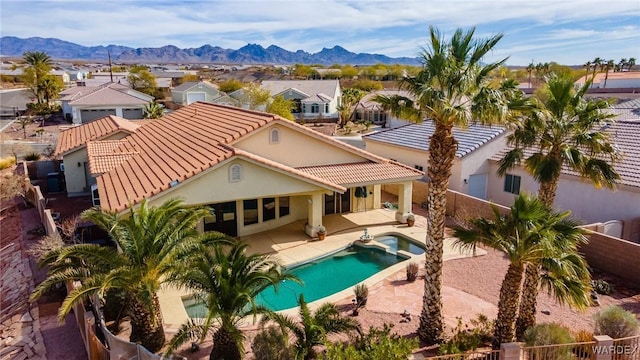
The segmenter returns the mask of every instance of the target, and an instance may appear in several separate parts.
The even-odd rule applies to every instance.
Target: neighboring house
[[[153,70],[149,72],[155,77],[158,87],[164,89],[169,89],[180,83],[182,79],[185,75],[197,75],[197,71],[193,70],[173,70],[159,71]]]
[[[626,72],[628,71],[620,72],[615,72],[611,71],[607,74],[603,72],[600,72],[595,75],[591,88],[597,89],[601,89],[608,88],[606,89],[625,88],[640,88],[640,71]],[[585,82],[591,79],[593,75],[591,74],[587,74],[576,81],[576,85],[583,86]]]
[[[272,81],[270,80],[261,82],[261,88],[268,90],[273,98],[280,95],[287,99],[293,100],[296,106],[292,113],[298,118],[302,120],[311,120],[320,118],[329,119],[338,119],[339,115],[337,108],[340,104],[342,94],[339,82],[338,80],[282,80]]]
[[[304,231],[314,237],[327,214],[362,211],[380,207],[382,184],[398,184],[401,191],[396,219],[403,222],[411,209],[412,181],[422,177],[423,173],[417,170],[345,144],[295,123],[271,114],[211,104],[196,102],[141,127],[131,135],[116,142],[93,141],[88,144],[90,171],[96,174],[101,207],[106,210],[121,212],[145,199],[152,205],[157,205],[171,198],[180,198],[190,205],[208,206],[211,213],[198,227],[204,231],[221,231],[232,236],[244,236],[271,229],[303,219],[307,221]]]
[[[581,178],[577,174],[566,169],[562,171],[555,201],[555,206],[560,209],[570,210],[574,216],[587,223],[600,222],[606,222],[610,220],[627,220],[640,217],[640,105],[640,99],[635,99],[613,106],[612,112],[618,114],[617,121],[609,124],[607,130],[610,134],[612,142],[616,145],[624,157],[613,166],[621,177],[615,189],[597,188],[589,181]],[[493,156],[490,161],[490,174],[488,199],[503,205],[510,205],[518,193],[522,192],[537,193],[539,185],[522,167],[518,167],[508,172],[506,176],[501,178],[497,174],[498,162],[509,148],[505,148]],[[634,240],[640,242],[640,232]]]
[[[78,81],[78,86],[99,86],[104,85],[110,83],[119,83],[125,85],[129,85],[128,80],[129,72],[118,72],[100,71],[91,73],[82,80]]]
[[[173,103],[180,105],[188,105],[197,101],[212,103],[214,103],[214,99],[218,98],[223,94],[212,84],[205,82],[187,82],[171,89],[171,96]]]
[[[90,122],[109,115],[113,115],[127,119],[142,119],[145,106],[149,104],[154,98],[146,94],[134,90],[121,84],[113,83],[109,83],[96,87],[77,86],[62,91],[60,99],[64,116],[71,119],[74,124],[78,124]]]
[[[62,157],[67,192],[70,197],[77,196],[86,195],[90,189],[96,182],[94,177],[90,175],[90,170],[88,159],[87,142],[97,140],[118,140],[130,135],[136,131],[140,125],[131,121],[111,115],[88,123],[70,128],[61,132],[58,137],[54,154],[57,157]]]
[[[483,199],[487,199],[487,184],[489,176],[489,166],[486,160],[500,150],[504,148],[506,131],[503,127],[493,126],[473,125],[466,129],[454,128],[454,137],[459,143],[450,179],[449,188],[453,190]],[[429,140],[436,128],[430,120],[419,124],[410,124],[362,136],[367,151],[383,157],[390,158],[404,164],[426,172],[429,158]]]
[[[383,90],[369,93],[359,101],[354,110],[353,119],[357,121],[369,121],[377,125],[381,125],[387,128],[394,128],[409,124],[410,122],[406,120],[400,119],[392,115],[387,111],[378,103],[373,100],[377,95],[379,95],[388,97],[396,95],[410,98],[412,97],[407,91],[395,90]]]

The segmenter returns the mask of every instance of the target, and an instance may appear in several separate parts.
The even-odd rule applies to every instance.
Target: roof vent
[[[170,187],[172,188],[178,185],[179,184],[179,180],[176,179],[176,180],[171,181],[169,184]]]

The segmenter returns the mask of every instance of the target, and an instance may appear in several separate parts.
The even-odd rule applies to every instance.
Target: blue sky
[[[427,46],[428,25],[436,26],[448,36],[457,28],[476,27],[476,34],[483,38],[502,32],[505,36],[485,61],[493,61],[509,56],[508,64],[513,65],[553,61],[569,65],[582,64],[597,57],[618,61],[622,58],[640,58],[640,0],[533,0],[527,1],[513,0],[491,1],[486,0],[394,1],[280,0],[156,1],[69,1],[57,0],[43,1],[1,0],[0,5],[0,34],[4,36],[31,37],[53,37],[87,46],[115,44],[133,47],[157,47],[170,44],[180,47],[198,47],[206,44],[236,49],[248,43],[255,43],[266,47],[273,44],[291,51],[301,50],[313,52],[339,45],[353,52],[377,53],[392,56],[416,56],[422,47]]]

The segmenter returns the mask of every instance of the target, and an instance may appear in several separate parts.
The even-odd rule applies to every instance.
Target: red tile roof
[[[55,155],[62,155],[85,145],[88,141],[97,140],[106,137],[120,131],[130,133],[136,132],[140,125],[123,118],[112,115],[103,118],[75,127],[62,131],[59,136],[56,144]]]
[[[343,186],[348,187],[359,185],[376,184],[392,181],[396,182],[400,180],[412,180],[424,176],[423,172],[395,162],[391,162],[378,163],[370,161],[366,162],[326,165],[319,166],[299,167],[298,170]]]
[[[97,178],[102,208],[119,211],[146,198],[153,196],[169,188],[171,183],[175,181],[182,182],[234,156],[240,157],[292,175],[319,186],[337,191],[345,191],[345,187],[331,179],[314,174],[311,170],[295,169],[233,147],[233,143],[255,130],[274,122],[295,129],[308,135],[361,156],[370,162],[368,166],[360,168],[368,172],[360,174],[362,181],[375,181],[376,176],[380,179],[390,175],[393,179],[411,177],[415,179],[422,177],[422,173],[356,148],[274,115],[220,105],[197,102],[173,112],[140,128],[132,135],[122,140],[120,145],[113,149],[114,153],[127,154],[138,153]],[[359,173],[354,173],[349,180],[354,182]],[[375,163],[384,163],[384,166],[373,168]],[[373,175],[377,171],[382,174]]]
[[[130,158],[139,153],[135,152],[126,152],[116,151],[122,145],[123,141],[119,140],[110,140],[108,141],[93,141],[87,143],[87,152],[89,160],[89,169],[91,175],[96,176],[109,171],[119,166]]]

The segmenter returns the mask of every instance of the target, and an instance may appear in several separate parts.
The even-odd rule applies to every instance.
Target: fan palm
[[[312,313],[309,309],[303,295],[300,293],[299,304],[299,322],[292,317],[278,313],[271,313],[266,315],[263,319],[262,323],[273,321],[280,325],[284,335],[289,331],[295,336],[294,352],[296,359],[303,360],[315,359],[316,355],[314,347],[325,343],[327,334],[347,332],[353,330],[359,329],[359,323],[353,319],[340,316],[339,311],[335,304],[327,303],[323,304],[316,310]]]
[[[94,295],[104,295],[109,289],[122,289],[128,298],[128,314],[131,320],[131,330],[130,341],[140,343],[148,349],[155,352],[163,346],[165,339],[158,299],[156,293],[164,281],[176,270],[182,259],[189,256],[198,249],[201,242],[207,240],[214,242],[228,241],[222,234],[216,233],[199,234],[195,226],[208,213],[207,209],[186,207],[178,200],[170,200],[156,207],[149,207],[144,200],[137,209],[132,208],[126,213],[120,214],[94,209],[87,210],[82,215],[83,219],[90,220],[107,231],[118,248],[104,247],[87,244],[78,244],[51,251],[40,260],[39,266],[49,265],[49,276],[34,289],[31,300],[35,300],[53,286],[70,281],[81,281],[81,285],[67,295],[59,310],[58,318],[62,321],[76,303],[85,301]]]
[[[568,216],[570,212],[558,213],[552,212],[550,208],[537,199],[521,194],[516,199],[509,212],[503,215],[497,207],[493,208],[495,220],[480,218],[470,219],[471,229],[456,228],[454,246],[469,250],[481,244],[506,253],[510,263],[501,286],[493,346],[498,349],[501,343],[512,342],[515,336],[516,317],[520,300],[519,296],[525,266],[529,264],[543,264],[546,271],[543,283],[559,301],[582,307],[588,304],[589,277],[586,263],[577,253],[577,244],[584,240],[584,234]]]
[[[50,56],[46,52],[38,51],[30,51],[23,54],[23,60],[27,63],[28,67],[25,72],[28,79],[27,82],[36,99],[38,104],[42,103],[44,99],[44,95],[40,89],[42,82],[51,69],[53,62]]]
[[[428,224],[428,235],[426,241],[426,274],[424,284],[425,289],[418,333],[421,339],[428,343],[436,343],[441,340],[443,333],[442,298],[441,294],[442,278],[442,261],[446,206],[446,193],[458,143],[453,136],[453,126],[465,127],[476,122],[487,124],[505,122],[510,112],[502,90],[490,86],[489,75],[503,64],[505,60],[487,64],[482,63],[482,59],[502,38],[502,34],[486,39],[474,39],[475,28],[465,32],[459,28],[449,41],[445,41],[437,29],[430,27],[430,47],[424,50],[421,56],[422,68],[416,76],[405,76],[401,82],[401,88],[406,89],[413,99],[400,96],[389,98],[377,97],[384,105],[390,108],[393,115],[417,122],[427,119],[434,122],[435,130],[429,141],[429,166],[427,172],[430,182],[428,198],[429,205]]]
[[[244,318],[264,314],[271,314],[270,310],[256,303],[256,296],[269,286],[276,286],[283,280],[297,278],[284,272],[278,261],[271,256],[258,254],[246,255],[247,244],[236,242],[230,245],[207,247],[203,246],[197,254],[185,260],[182,265],[182,270],[171,279],[177,283],[196,292],[198,299],[202,301],[206,309],[201,321],[192,320],[182,325],[176,334],[169,343],[169,353],[186,342],[195,339],[201,341],[212,332],[213,348],[209,359],[242,359],[244,335],[239,328]]]
[[[575,92],[572,78],[552,74],[547,83],[544,98],[540,99],[538,109],[514,122],[514,131],[506,138],[512,148],[500,161],[498,172],[501,176],[519,164],[523,163],[526,171],[539,183],[538,198],[547,206],[553,206],[562,169],[567,168],[593,183],[597,187],[605,186],[613,189],[619,176],[612,165],[618,159],[619,154],[609,138],[606,128],[613,115],[606,113],[609,103],[604,100],[585,100],[584,96],[590,85],[590,80]],[[528,268],[523,292],[524,296],[519,312],[518,329],[518,337],[521,337],[526,329],[535,323],[536,301],[538,290],[539,269]]]

